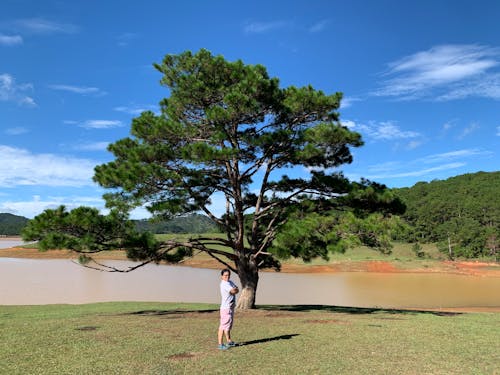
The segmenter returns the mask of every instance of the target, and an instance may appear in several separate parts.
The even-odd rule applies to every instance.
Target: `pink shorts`
[[[229,331],[232,328],[233,322],[234,309],[228,308],[226,309],[220,309],[220,324],[219,329],[221,329],[225,331]]]

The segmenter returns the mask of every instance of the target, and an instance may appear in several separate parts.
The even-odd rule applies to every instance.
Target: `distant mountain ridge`
[[[204,215],[195,214],[173,218],[172,220],[150,221],[145,219],[143,220],[134,220],[136,227],[139,231],[149,231],[156,234],[171,233],[203,233],[216,232],[218,231],[217,226],[213,223],[211,219]],[[5,235],[20,235],[22,230],[29,220],[28,218],[7,213],[0,213],[0,236]]]
[[[15,215],[8,213],[0,213],[0,235],[20,235],[22,230],[29,220],[24,217]]]

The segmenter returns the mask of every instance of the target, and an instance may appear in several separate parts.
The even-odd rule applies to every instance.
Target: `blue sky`
[[[159,101],[169,93],[158,84],[161,76],[152,66],[167,54],[204,48],[231,61],[241,59],[246,63],[266,65],[270,76],[280,77],[281,87],[311,85],[327,93],[344,92],[344,101],[340,111],[342,123],[363,134],[365,146],[353,150],[354,162],[341,170],[354,181],[364,177],[395,187],[409,187],[420,181],[443,179],[465,173],[499,170],[500,116],[500,2],[495,0],[371,1],[193,1],[3,0],[0,15],[0,211],[32,218],[46,209],[63,204],[70,208],[82,205],[103,208],[102,190],[92,182],[93,167],[113,159],[105,146],[128,135],[131,119],[144,110],[157,110]],[[143,217],[143,211],[136,211],[134,217]]]

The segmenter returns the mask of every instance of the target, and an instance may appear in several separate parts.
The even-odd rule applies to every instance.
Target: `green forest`
[[[394,240],[413,243],[415,252],[418,256],[425,256],[420,250],[420,244],[429,243],[436,243],[439,249],[450,258],[469,258],[492,257],[499,259],[500,225],[500,172],[476,172],[478,173],[460,175],[444,180],[436,180],[429,182],[420,182],[409,188],[392,189],[406,206],[406,211],[401,217],[406,226],[394,236]],[[136,220],[135,223],[138,230],[156,233],[204,233],[217,231],[217,227],[207,216],[194,214],[163,221]],[[0,235],[18,235],[29,220],[26,218],[7,213],[0,213]]]
[[[417,254],[420,243],[436,243],[441,252],[448,254],[451,259],[456,257],[475,258],[486,256],[494,256],[498,261],[499,253],[498,249],[500,237],[500,172],[477,172],[479,173],[461,175],[444,180],[436,180],[428,183],[420,182],[409,188],[393,189],[406,206],[406,210],[402,217],[410,229],[400,234],[402,240],[414,243]]]
[[[157,234],[174,233],[208,233],[217,231],[217,227],[207,216],[198,214],[194,214],[173,218],[172,220],[152,221],[146,219],[140,220],[134,220],[136,227],[136,229],[142,232],[147,231]],[[26,217],[18,216],[8,213],[0,213],[0,236],[18,236],[29,220]]]
[[[21,231],[27,223],[30,220],[24,217],[15,215],[8,213],[0,213],[0,236],[15,236],[20,235]]]

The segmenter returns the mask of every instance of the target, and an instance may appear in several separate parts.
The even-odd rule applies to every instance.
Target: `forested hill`
[[[15,215],[8,213],[0,213],[0,235],[19,235],[22,229],[28,221],[28,219],[24,217]]]
[[[498,249],[500,237],[500,172],[477,172],[479,173],[461,175],[444,180],[436,180],[428,183],[420,182],[410,188],[393,189],[408,207],[403,217],[412,226],[412,232],[406,240],[422,242],[437,242],[442,250],[456,256],[473,257],[498,254]]]
[[[154,233],[200,233],[217,232],[218,230],[215,224],[205,215],[194,214],[176,218],[166,221],[151,222],[147,220],[134,220],[136,227],[139,231],[150,231]],[[19,235],[29,219],[7,213],[0,213],[0,235]]]

